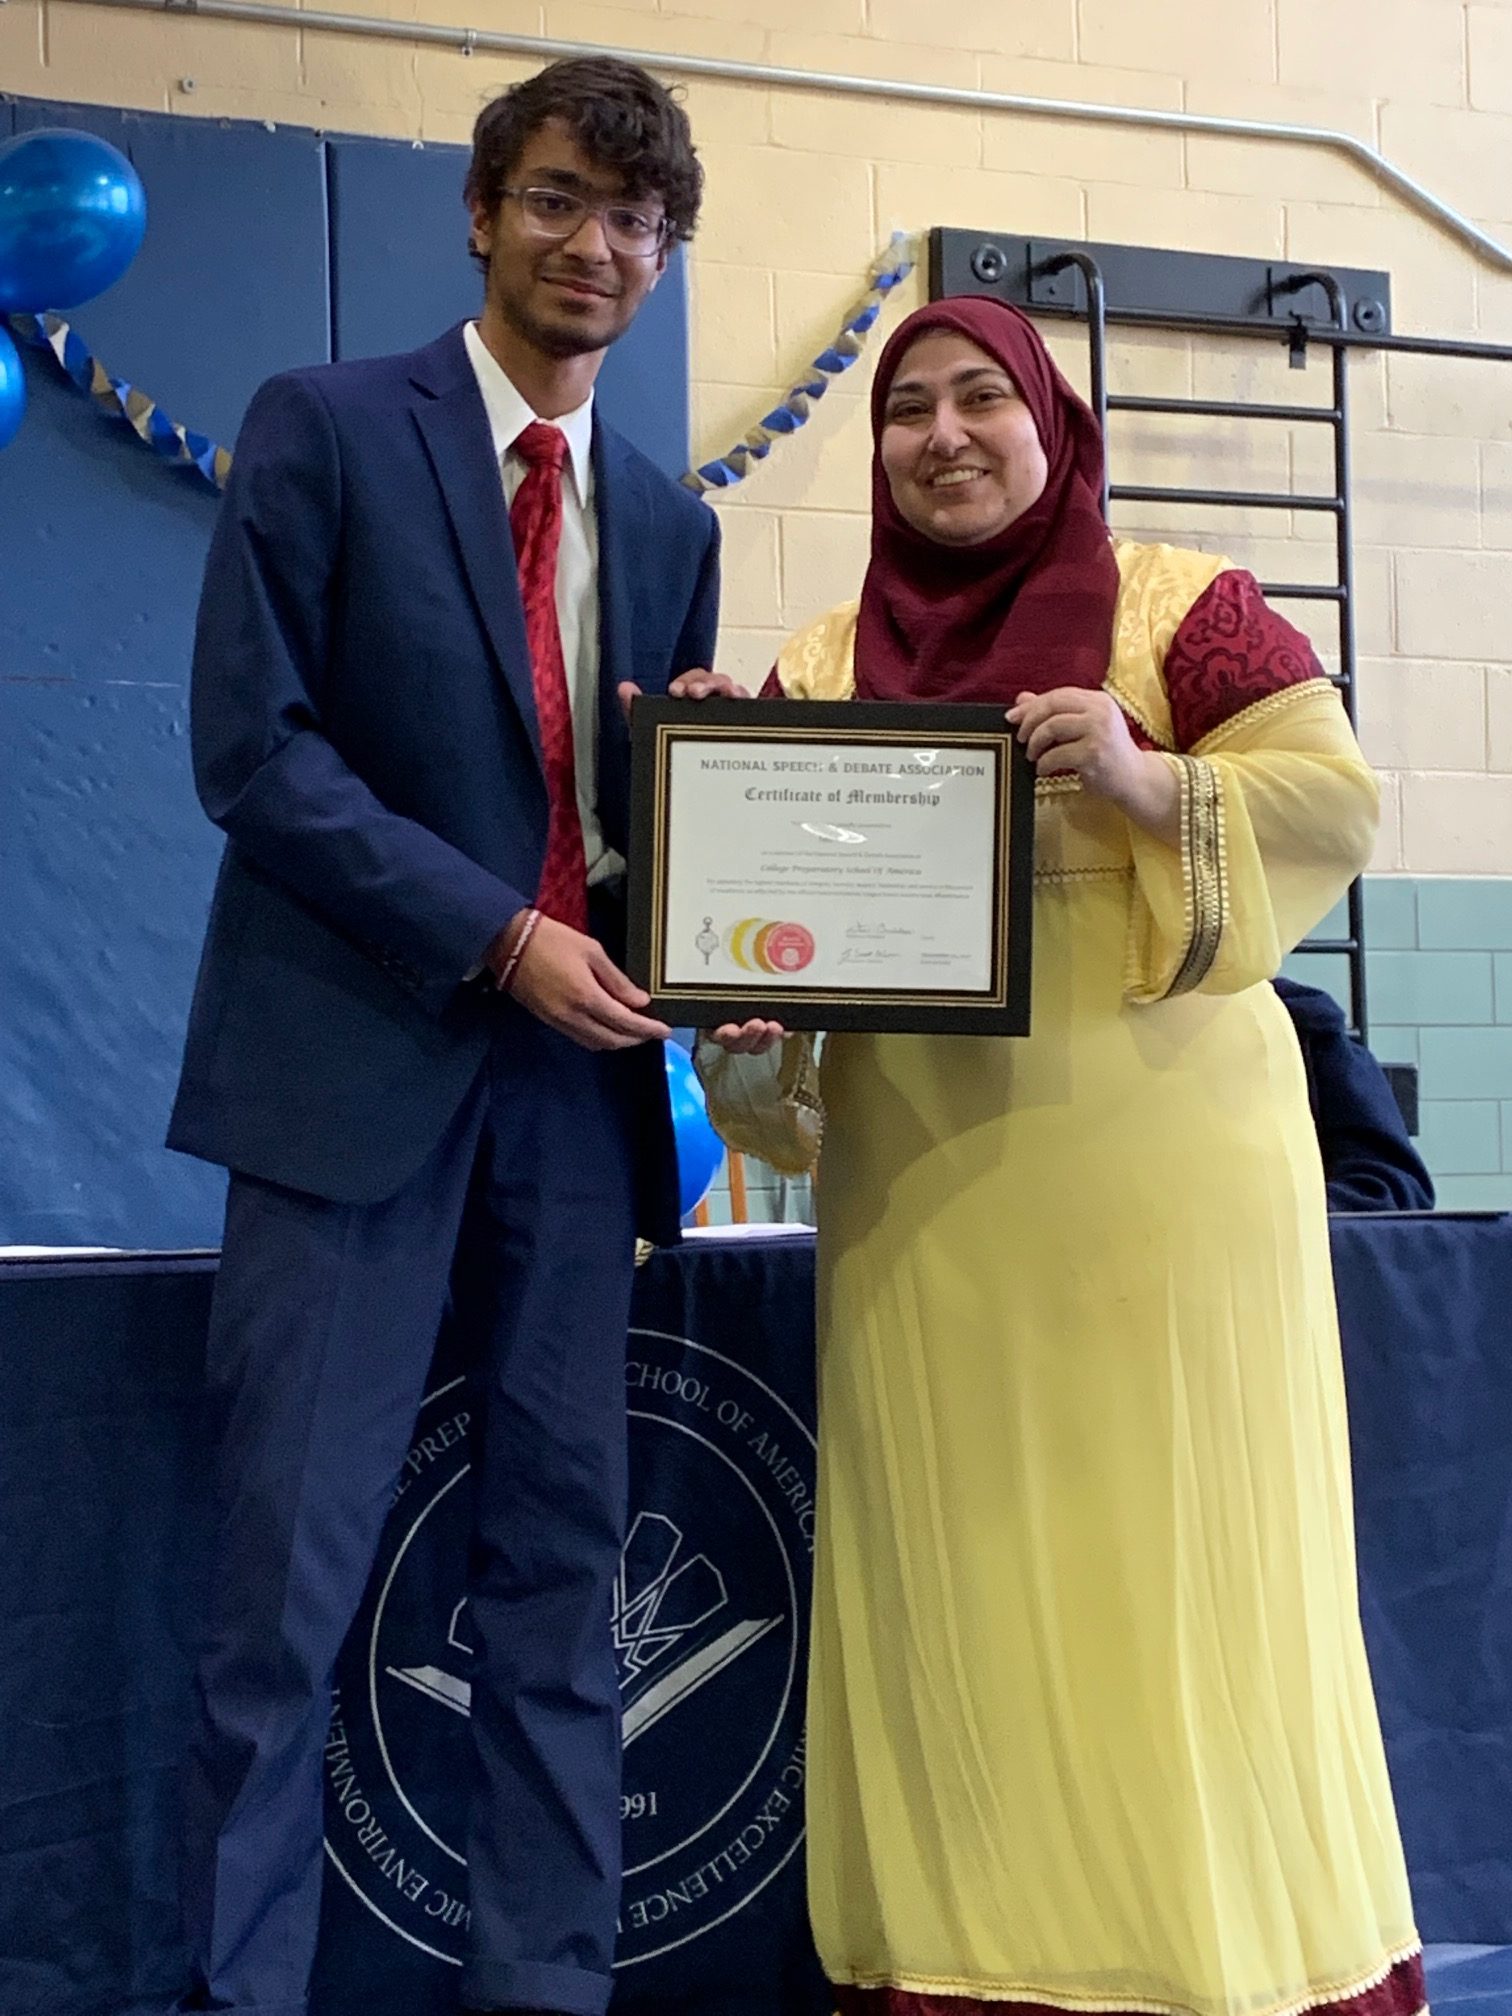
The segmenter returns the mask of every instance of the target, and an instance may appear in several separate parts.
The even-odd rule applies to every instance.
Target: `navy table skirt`
[[[163,2009],[178,1980],[173,1814],[204,1565],[198,1381],[215,1256],[0,1262],[0,2016],[125,2016]],[[803,1238],[701,1240],[653,1259],[640,1277],[627,1363],[634,1440],[632,1520],[616,1619],[626,1726],[626,1856],[616,2016],[822,2016],[827,2010],[803,1916],[803,1682],[814,1498],[812,1244]],[[1347,1358],[1364,1615],[1423,1933],[1429,1941],[1512,1944],[1512,1220],[1444,1217],[1334,1220],[1335,1262]],[[314,2016],[423,2016],[453,2008],[466,1913],[457,1845],[466,1736],[468,1631],[462,1584],[469,1479],[466,1368],[445,1339],[372,1584],[341,1665],[326,1763],[328,1883]]]

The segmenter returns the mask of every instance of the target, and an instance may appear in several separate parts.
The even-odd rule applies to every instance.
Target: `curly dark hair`
[[[665,207],[671,238],[687,242],[693,235],[702,196],[703,170],[694,150],[688,117],[675,96],[639,67],[616,59],[598,56],[565,58],[505,92],[485,107],[476,121],[464,199],[494,214],[526,143],[548,120],[559,119],[593,162],[624,177],[624,193],[635,200],[657,195]]]

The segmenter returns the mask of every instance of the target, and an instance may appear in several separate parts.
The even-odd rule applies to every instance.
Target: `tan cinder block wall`
[[[701,460],[728,448],[830,337],[870,258],[891,231],[944,223],[1390,268],[1398,329],[1512,342],[1512,276],[1490,269],[1341,158],[1306,148],[845,99],[818,92],[690,81],[686,94],[709,174],[708,212],[695,249],[694,442]],[[1512,239],[1512,0],[880,0],[622,0],[361,0],[367,14],[1032,94],[1343,128],[1373,143],[1500,236]],[[1491,875],[1512,870],[1512,369],[1364,355],[1353,362],[1362,734],[1387,783],[1379,870]],[[534,64],[345,37],[288,29],[124,13],[60,0],[0,0],[0,86],[19,93],[460,142],[481,99]],[[726,528],[727,582],[722,663],[755,682],[787,630],[857,590],[866,554],[867,446],[864,364],[827,396],[810,425],[718,506]],[[1327,430],[1141,421],[1114,428],[1114,469],[1123,480],[1306,490],[1330,478]],[[1326,358],[1298,377],[1270,346],[1142,335],[1114,341],[1113,388],[1324,402]],[[1303,515],[1172,512],[1129,529],[1229,552],[1269,578],[1332,579],[1330,523]],[[1326,657],[1333,653],[1334,620],[1322,605],[1307,618]],[[1055,343],[1072,374],[1082,375],[1082,343],[1067,331]]]

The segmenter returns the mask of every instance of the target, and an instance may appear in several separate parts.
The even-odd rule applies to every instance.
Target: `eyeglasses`
[[[564,241],[575,235],[590,214],[601,218],[606,241],[611,250],[626,256],[648,257],[660,252],[670,232],[669,219],[613,199],[592,200],[560,189],[545,187],[504,188],[500,193],[519,202],[528,227],[537,236]]]

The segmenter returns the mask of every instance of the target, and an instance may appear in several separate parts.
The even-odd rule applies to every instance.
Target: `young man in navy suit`
[[[639,69],[595,58],[560,63],[491,104],[479,118],[466,193],[487,294],[481,318],[411,355],[292,371],[262,387],[248,412],[206,573],[193,676],[193,760],[206,812],[227,833],[170,1141],[233,1172],[208,1354],[217,1431],[215,1567],[189,1783],[185,1895],[195,1981],[183,2008],[303,2016],[316,1937],[322,1842],[321,1758],[334,1662],[361,1597],[409,1440],[448,1293],[473,1344],[479,1393],[472,1582],[474,1782],[467,1835],[472,1941],[461,1997],[470,2007],[599,2016],[608,2002],[620,1870],[619,1725],[610,1600],[625,1522],[624,1353],[635,1239],[677,1236],[677,1186],[658,1023],[621,967],[630,691],[716,694],[717,521],[593,415],[595,375],[696,219],[702,178],[682,109]]]

